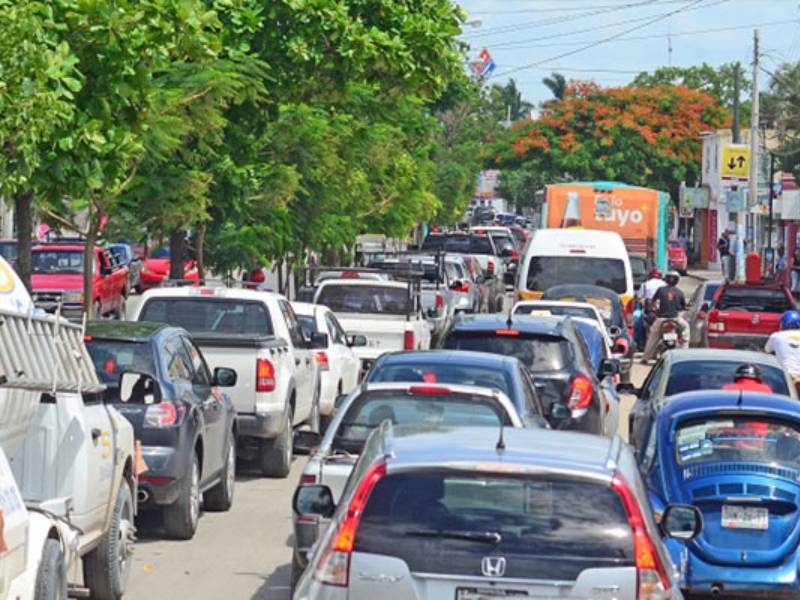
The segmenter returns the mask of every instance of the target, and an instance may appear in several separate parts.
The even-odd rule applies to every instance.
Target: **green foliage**
[[[542,79],[542,83],[550,90],[556,100],[559,100],[563,98],[568,88],[568,83],[564,75],[560,73],[554,72],[551,75]]]

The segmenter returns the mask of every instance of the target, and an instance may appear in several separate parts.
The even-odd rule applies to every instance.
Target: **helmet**
[[[677,271],[671,270],[665,275],[665,280],[668,284],[672,286],[676,286],[680,280],[680,276]]]
[[[755,380],[761,382],[763,377],[759,368],[752,364],[743,364],[736,369],[734,379],[737,380],[744,378]]]
[[[657,278],[661,279],[662,275],[661,271],[657,268],[654,268],[650,271],[649,276],[651,278]]]
[[[790,310],[783,313],[780,320],[780,329],[783,330],[800,329],[800,312],[794,310]]]

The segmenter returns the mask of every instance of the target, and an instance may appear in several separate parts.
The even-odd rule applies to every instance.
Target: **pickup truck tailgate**
[[[341,313],[336,315],[348,335],[364,335],[367,339],[367,345],[363,347],[357,347],[353,349],[359,358],[376,358],[386,352],[404,350],[404,337],[407,330],[412,332],[412,327],[404,316],[357,314],[351,314]]]

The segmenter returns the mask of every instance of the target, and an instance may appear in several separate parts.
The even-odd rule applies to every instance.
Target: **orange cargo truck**
[[[542,228],[578,227],[617,232],[623,239],[630,255],[648,256],[662,271],[667,269],[667,227],[670,196],[660,191],[613,182],[577,182],[545,186],[542,213]]]

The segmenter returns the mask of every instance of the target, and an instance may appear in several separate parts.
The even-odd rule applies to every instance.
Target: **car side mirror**
[[[295,451],[301,454],[309,454],[320,447],[321,437],[320,433],[309,430],[298,430],[294,432],[293,439],[293,447]]]
[[[329,339],[328,334],[324,333],[313,333],[310,338],[310,349],[320,350],[327,349]]]
[[[601,360],[598,371],[598,376],[602,378],[607,377],[613,376],[619,374],[620,370],[620,365],[618,360],[607,358]]]
[[[641,390],[631,383],[627,382],[621,382],[616,385],[616,390],[618,393],[625,394],[633,395],[639,397],[641,393]]]
[[[333,516],[336,508],[332,493],[329,487],[325,485],[301,485],[297,489],[294,495],[293,502],[293,511],[299,516],[306,517],[329,518]]]
[[[702,515],[697,507],[689,505],[673,504],[666,507],[659,525],[663,535],[670,538],[682,541],[689,541],[697,537],[702,530],[703,526]]]
[[[221,367],[214,368],[212,384],[218,387],[232,387],[236,385],[237,379],[237,372],[231,368]]]
[[[347,345],[350,347],[363,347],[367,345],[367,340],[366,336],[362,335],[351,335],[347,337]]]
[[[548,416],[550,420],[557,421],[565,421],[571,419],[572,414],[570,408],[564,404],[560,402],[553,402],[550,406]]]
[[[125,371],[120,375],[119,384],[119,400],[124,403],[141,404],[155,404],[161,402],[162,394],[159,383],[149,374],[138,372]]]

